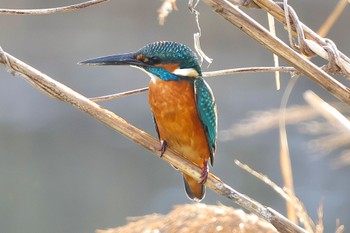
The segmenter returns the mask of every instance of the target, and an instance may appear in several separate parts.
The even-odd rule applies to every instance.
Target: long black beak
[[[136,59],[136,57],[135,53],[127,53],[123,54],[111,55],[102,57],[94,58],[78,62],[79,65],[128,65],[143,66],[144,64],[140,61]]]

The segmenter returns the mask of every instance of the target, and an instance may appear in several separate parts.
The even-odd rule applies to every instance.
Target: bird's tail
[[[192,178],[192,177],[185,174],[183,174],[184,184],[186,193],[189,198],[195,201],[200,201],[204,198],[205,194],[205,186],[202,184],[198,183],[198,181]]]

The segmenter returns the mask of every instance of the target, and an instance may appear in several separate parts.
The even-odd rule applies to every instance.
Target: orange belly
[[[148,99],[149,97],[149,103],[155,118],[158,127],[160,139],[167,141],[167,146],[177,151],[187,159],[191,161],[201,168],[204,166],[204,161],[208,161],[210,153],[209,145],[207,139],[202,123],[198,115],[194,94],[193,84],[187,81],[164,81],[158,78],[150,80]]]

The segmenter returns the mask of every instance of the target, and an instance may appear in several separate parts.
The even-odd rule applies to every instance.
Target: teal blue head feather
[[[113,55],[91,59],[80,62],[80,64],[97,65],[130,65],[138,67],[164,80],[175,80],[186,79],[201,76],[202,74],[198,60],[195,53],[187,46],[180,43],[168,41],[161,41],[148,44],[136,52],[123,54]]]
[[[161,42],[156,42],[149,44],[145,46],[136,53],[141,59],[142,55],[148,61],[150,65],[165,64],[178,64],[180,69],[194,69],[201,77],[201,69],[196,55],[188,46],[176,42],[166,41],[159,41]],[[147,65],[145,68],[147,69]]]

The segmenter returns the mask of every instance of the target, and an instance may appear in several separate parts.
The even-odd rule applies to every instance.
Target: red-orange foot
[[[208,162],[206,159],[204,162],[204,165],[202,169],[200,180],[198,183],[200,184],[204,184],[207,180],[209,172]]]
[[[164,140],[161,140],[160,142],[161,144],[160,153],[160,157],[161,159],[163,155],[166,150],[167,144],[168,143]]]

